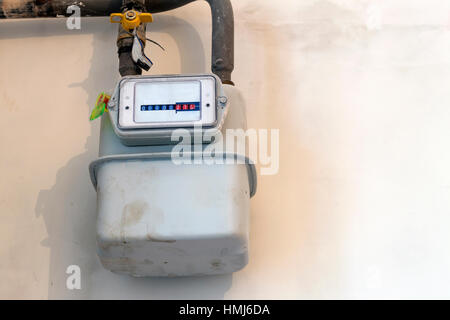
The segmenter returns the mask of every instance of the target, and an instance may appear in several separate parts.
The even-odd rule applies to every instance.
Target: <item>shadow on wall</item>
[[[49,236],[42,241],[42,245],[50,249],[49,286],[48,295],[50,299],[101,299],[105,298],[156,299],[170,298],[175,299],[198,299],[202,298],[221,299],[231,286],[232,275],[204,277],[200,278],[141,278],[137,279],[126,276],[113,274],[101,266],[96,254],[96,193],[90,182],[88,171],[88,165],[98,154],[99,121],[92,123],[91,133],[85,144],[85,152],[74,157],[58,171],[55,184],[50,190],[42,190],[39,194],[35,209],[37,216],[43,216]],[[80,106],[84,107],[87,121],[91,107],[99,92],[107,88],[113,88],[119,76],[115,42],[117,34],[116,27],[111,27],[106,18],[83,18],[82,23],[82,30],[73,31],[67,30],[61,20],[51,19],[12,21],[3,24],[0,37],[5,38],[20,38],[50,36],[70,36],[76,34],[92,34],[94,50],[89,74],[85,82],[72,84],[68,89],[81,86],[88,94],[88,101],[80,101]],[[172,16],[158,15],[148,32],[168,32],[176,41],[179,51],[184,53],[180,56],[181,73],[206,72],[203,44],[196,30],[186,21]],[[66,285],[67,275],[66,270],[69,265],[78,265],[81,269],[81,290],[67,290]]]

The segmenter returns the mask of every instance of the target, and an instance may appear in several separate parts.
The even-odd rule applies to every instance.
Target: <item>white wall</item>
[[[262,298],[450,298],[450,232],[450,89],[450,2],[443,0],[328,0],[234,0],[236,24],[236,69],[232,77],[247,99],[250,128],[280,128],[280,170],[278,175],[260,177],[258,194],[252,200],[250,265],[241,272],[231,275],[203,278],[171,279],[135,279],[112,274],[101,267],[95,254],[95,217],[96,195],[88,176],[87,166],[97,155],[99,122],[89,123],[88,117],[97,93],[113,87],[118,77],[115,42],[116,27],[109,24],[107,18],[84,18],[81,31],[65,30],[65,20],[0,21],[0,218],[0,298]],[[166,54],[150,44],[147,51],[156,64],[151,73],[207,72],[210,64],[210,17],[207,3],[197,2],[184,8],[155,16],[155,21],[149,28],[149,36],[166,46]],[[82,267],[82,291],[68,291],[65,287],[65,268],[73,263]]]

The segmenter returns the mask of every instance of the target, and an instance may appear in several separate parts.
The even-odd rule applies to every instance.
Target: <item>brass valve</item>
[[[143,13],[133,10],[129,10],[124,13],[114,13],[110,15],[110,23],[121,23],[123,28],[128,31],[134,30],[138,27],[143,23],[149,23],[153,22],[153,16],[149,13]]]

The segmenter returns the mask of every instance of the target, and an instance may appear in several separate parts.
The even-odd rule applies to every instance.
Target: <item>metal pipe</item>
[[[82,1],[68,0],[0,0],[0,18],[27,18],[44,17],[67,16],[66,8],[72,5],[78,5],[81,9],[81,16],[107,16],[111,13],[120,12],[122,5],[122,0],[86,0]],[[171,10],[185,5],[196,0],[146,0],[146,9],[152,13],[157,13]]]
[[[119,61],[119,72],[121,76],[138,75],[142,75],[142,70],[133,60],[132,56],[132,52],[134,37],[119,24],[118,33],[118,38],[117,42]],[[144,4],[146,0],[122,0],[122,6],[120,11],[124,12],[132,9],[141,12],[145,9]],[[146,24],[141,24],[137,29],[138,34],[145,46]]]
[[[206,0],[209,4],[211,8],[212,20],[212,72],[219,76],[223,83],[234,85],[234,84],[231,80],[231,74],[234,69],[234,18],[233,9],[230,0]]]
[[[86,0],[82,1],[68,0],[0,0],[0,18],[9,19],[18,18],[55,17],[68,15],[67,8],[72,5],[77,5],[81,7],[81,16],[107,16],[111,13],[116,12],[120,12],[122,7],[122,0]],[[231,80],[231,74],[234,68],[234,19],[232,6],[230,0],[206,0],[209,4],[211,8],[213,30],[212,33],[212,71],[221,78],[223,83],[233,84]],[[196,0],[145,0],[145,8],[148,12],[157,13],[174,9],[185,5]]]

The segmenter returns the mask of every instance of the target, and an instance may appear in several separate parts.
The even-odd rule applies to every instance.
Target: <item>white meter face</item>
[[[205,126],[213,126],[216,122],[216,79],[211,76],[189,77],[176,77],[144,78],[128,79],[122,82],[120,87],[119,120],[119,126],[124,129],[184,127],[190,127],[198,125]]]

